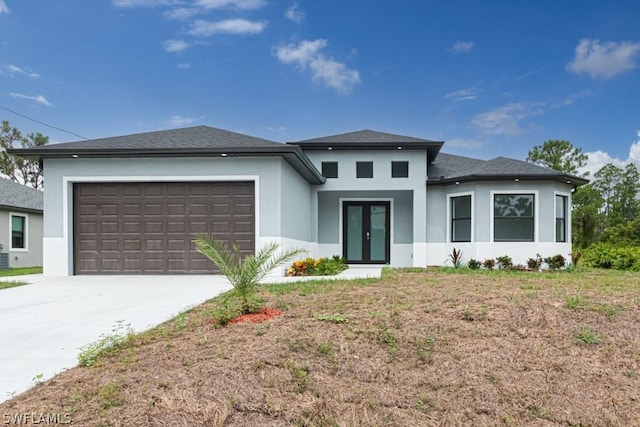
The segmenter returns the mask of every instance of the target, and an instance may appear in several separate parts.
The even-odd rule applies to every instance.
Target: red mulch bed
[[[230,320],[229,323],[240,323],[244,322],[255,323],[260,323],[272,318],[279,316],[283,314],[283,312],[277,309],[269,308],[263,308],[256,313],[246,314],[238,316]]]

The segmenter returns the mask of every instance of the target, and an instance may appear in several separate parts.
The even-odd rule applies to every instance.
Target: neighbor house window
[[[338,162],[322,162],[321,166],[322,170],[322,175],[327,178],[338,178]]]
[[[356,162],[356,177],[359,178],[373,178],[373,162]]]
[[[568,200],[567,196],[556,195],[555,199],[556,203],[555,210],[555,222],[556,242],[567,242],[567,206]]]
[[[11,250],[20,249],[26,249],[26,225],[27,223],[26,216],[22,215],[14,214],[10,214],[11,222]]]
[[[451,207],[451,242],[471,242],[471,195],[464,195],[466,196],[452,197],[450,199]]]
[[[408,178],[409,174],[409,161],[391,161],[392,171],[392,178]]]
[[[535,199],[533,194],[494,194],[494,241],[534,241],[534,205]]]

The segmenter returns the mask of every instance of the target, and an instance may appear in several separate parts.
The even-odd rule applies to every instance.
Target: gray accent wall
[[[537,181],[523,182],[485,181],[474,183],[462,183],[458,185],[436,186],[429,186],[427,190],[427,242],[432,243],[444,243],[448,241],[448,195],[472,192],[474,234],[471,239],[475,242],[492,242],[490,234],[493,202],[491,192],[522,193],[539,192],[534,202],[537,206],[538,217],[536,221],[538,228],[538,242],[555,242],[555,193],[559,192],[571,194],[572,185],[551,181],[547,182]],[[569,207],[572,199],[569,199]]]
[[[287,163],[283,162],[281,170],[281,237],[311,242],[311,232],[313,219],[311,206],[312,196],[311,186]]]
[[[47,188],[44,195],[44,206],[46,214],[44,222],[44,237],[63,237],[63,203],[67,204],[68,213],[72,213],[72,183],[68,184],[66,201],[63,197],[63,182],[64,177],[85,181],[90,180],[97,182],[115,179],[126,181],[128,177],[133,181],[171,181],[170,177],[187,177],[194,180],[215,180],[232,179],[238,176],[259,176],[259,194],[255,195],[259,203],[260,236],[281,236],[281,202],[282,168],[289,167],[280,157],[244,158],[141,158],[119,159],[88,158],[80,159],[44,159],[45,178],[47,182]],[[294,232],[300,234],[299,230]]]
[[[12,268],[38,266],[42,266],[43,262],[43,216],[41,213],[29,212],[25,212],[19,209],[12,209],[10,210],[0,209],[0,243],[3,245],[2,252],[9,254],[9,266]],[[27,217],[27,250],[10,251],[11,237],[10,213],[16,213]]]
[[[413,243],[413,191],[402,190],[400,191],[318,191],[318,243],[336,244],[340,242],[340,212],[342,207],[339,199],[362,200],[392,199],[393,234],[391,238],[391,243],[399,244],[406,243]]]

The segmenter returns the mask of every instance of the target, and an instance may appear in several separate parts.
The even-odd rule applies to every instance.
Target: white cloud
[[[285,13],[285,17],[290,20],[298,24],[299,24],[304,20],[305,16],[304,12],[301,11],[298,6],[297,2],[293,2],[286,10]]]
[[[176,5],[184,3],[182,0],[112,0],[113,5],[116,7],[124,7],[122,8],[131,7],[152,7],[159,6]]]
[[[190,8],[178,7],[180,8],[175,8],[168,11],[164,12],[164,16],[169,19],[186,20],[191,18],[195,16],[201,12],[201,10],[196,8]]]
[[[571,94],[567,96],[562,100],[552,105],[553,107],[557,107],[568,106],[573,104],[580,99],[588,97],[593,96],[593,91],[590,89],[587,89]]]
[[[521,121],[528,117],[542,114],[542,111],[538,108],[539,104],[512,103],[507,105],[476,116],[472,119],[471,124],[479,129],[483,132],[488,134],[505,135],[512,135],[520,133],[524,131],[521,126]]]
[[[191,68],[191,64],[189,63],[178,63],[177,66],[180,69],[187,69]]]
[[[36,79],[41,77],[40,75],[30,70],[27,70],[17,66],[11,64],[4,67],[3,68],[7,74],[11,75],[12,76],[17,74],[26,76],[32,78]],[[0,74],[2,73],[0,70]]]
[[[166,52],[180,52],[188,48],[190,44],[182,40],[168,40],[163,43],[163,46]]]
[[[0,0],[0,14],[6,14],[10,13],[10,11],[6,5],[7,4],[3,1],[5,0]]]
[[[190,125],[200,120],[200,118],[184,117],[179,115],[175,115],[165,122],[168,126],[175,127],[182,127]]]
[[[610,78],[636,68],[635,60],[640,51],[640,42],[606,42],[600,43],[600,40],[582,39],[575,49],[575,55],[572,61],[567,65],[567,69],[577,74],[586,74],[593,78]]]
[[[276,127],[272,126],[268,126],[265,128],[269,131],[273,132],[282,133],[286,131],[286,127],[282,126]]]
[[[623,169],[628,163],[634,163],[640,167],[640,131],[636,131],[636,133],[638,140],[632,143],[630,147],[627,159],[623,160],[611,156],[606,152],[600,150],[585,153],[588,157],[587,163],[584,167],[580,169],[580,173],[589,172],[591,177],[601,168],[607,164],[613,164]]]
[[[444,99],[448,99],[454,101],[460,101],[473,100],[478,98],[477,91],[475,88],[468,88],[448,93],[443,96]]]
[[[326,86],[334,89],[340,94],[348,94],[352,92],[354,86],[361,82],[360,76],[358,70],[351,70],[342,63],[336,61],[323,55],[320,50],[326,47],[327,41],[323,39],[319,39],[313,41],[305,40],[296,45],[296,44],[281,45],[275,48],[274,54],[281,63],[288,64],[293,64],[298,66],[302,70],[309,69],[315,81],[321,81]]]
[[[258,9],[263,7],[267,4],[265,0],[196,0],[195,6],[200,7],[206,9],[214,9],[229,8],[247,10]]]
[[[41,95],[31,96],[13,92],[9,94],[10,96],[16,99],[20,98],[23,99],[32,100],[43,105],[47,106],[51,106],[54,105],[50,103],[45,97]]]
[[[211,22],[213,21],[198,20],[194,22],[189,33],[196,36],[211,36],[217,34],[256,34],[262,32],[266,26],[267,22],[250,21],[245,19],[229,19],[227,20]]]
[[[474,44],[471,40],[467,42],[457,41],[449,48],[449,52],[455,54],[463,53],[467,53],[471,51],[473,48]]]
[[[446,145],[449,147],[472,148],[477,148],[481,147],[485,144],[480,141],[467,139],[457,138],[453,138],[455,139],[450,139],[446,141]]]

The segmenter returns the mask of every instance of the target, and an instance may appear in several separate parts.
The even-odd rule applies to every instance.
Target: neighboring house
[[[516,263],[524,263],[528,257],[570,253],[570,211],[572,190],[587,180],[516,160],[501,158],[486,161],[439,153],[444,143],[368,130],[284,144],[204,126],[13,150],[25,157],[43,161],[46,179],[45,204],[44,270],[46,275],[204,273],[213,270],[210,263],[193,250],[193,233],[205,231],[240,247],[242,253],[252,253],[268,241],[306,249],[312,257],[342,255],[352,264],[388,264],[394,266],[415,266],[442,265],[453,248],[463,249],[465,260],[510,255]]]
[[[0,177],[0,244],[2,248],[1,253],[8,253],[9,268],[19,267],[42,266],[43,262],[43,192],[5,179]]]

